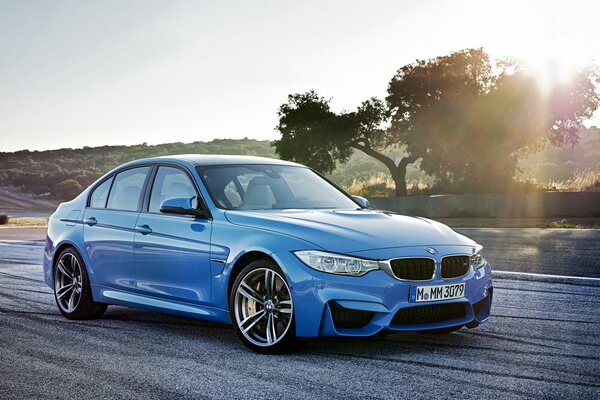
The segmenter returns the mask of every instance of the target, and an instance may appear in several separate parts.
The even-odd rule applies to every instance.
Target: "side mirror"
[[[354,200],[360,204],[362,208],[363,208],[367,209],[371,207],[370,202],[365,198],[361,196],[353,195]]]
[[[201,210],[197,209],[194,205],[195,196],[188,197],[183,197],[171,198],[166,200],[161,203],[160,208],[160,213],[171,214],[186,215],[205,218],[206,217],[205,213]]]

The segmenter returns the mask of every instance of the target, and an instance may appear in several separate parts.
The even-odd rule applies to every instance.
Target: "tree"
[[[537,78],[518,66],[516,62],[502,62],[497,69],[493,67],[487,54],[481,49],[468,49],[445,56],[409,65],[399,70],[389,84],[387,102],[391,115],[391,131],[413,156],[422,158],[420,166],[423,171],[435,176],[442,185],[448,184],[470,192],[486,192],[504,190],[511,184],[517,168],[518,159],[542,147],[547,142],[557,145],[578,142],[577,131],[585,119],[589,118],[598,106],[600,100],[596,91],[597,74],[593,68],[580,71],[572,80],[545,91],[541,90]]]
[[[397,163],[382,152],[392,144],[388,133],[383,127],[387,119],[386,109],[383,102],[375,98],[364,101],[355,111],[336,113],[331,110],[329,100],[319,96],[313,90],[302,94],[292,94],[288,96],[288,102],[279,107],[279,123],[276,129],[282,134],[281,139],[273,142],[276,151],[282,159],[297,161],[323,172],[332,172],[338,162],[346,162],[355,148],[384,163],[389,170],[396,185],[395,196],[406,196],[406,166],[415,160],[409,156],[402,159]]]
[[[435,177],[442,187],[449,185],[467,192],[487,192],[504,190],[512,183],[519,159],[549,142],[556,145],[578,142],[577,131],[598,107],[600,100],[596,88],[599,76],[594,69],[581,70],[572,80],[545,91],[540,90],[536,77],[529,74],[515,62],[505,61],[494,66],[484,49],[466,49],[429,60],[418,60],[399,69],[390,82],[385,104],[374,97],[364,102],[354,111],[337,113],[330,109],[329,100],[319,96],[313,91],[288,96],[288,101],[278,109],[280,138],[273,143],[281,158],[300,162],[325,172],[331,172],[338,162],[346,162],[353,150],[358,149],[386,165],[396,185],[395,196],[406,196],[406,166],[421,158],[420,169]],[[401,148],[408,154],[397,163],[383,152],[392,145]]]
[[[406,196],[406,167],[421,158],[425,161],[434,146],[443,153],[445,145],[440,139],[438,129],[434,132],[421,127],[436,113],[449,124],[460,124],[461,115],[458,111],[475,98],[489,91],[493,80],[492,72],[487,54],[480,49],[462,51],[432,60],[419,60],[400,69],[389,83],[387,105],[374,98],[363,103],[356,111],[337,114],[331,112],[328,101],[312,92],[288,96],[288,102],[279,108],[280,123],[277,128],[282,134],[281,140],[274,142],[278,155],[283,158],[304,163],[322,171],[330,172],[335,166],[335,162],[345,162],[353,149],[358,149],[382,162],[389,170],[396,187],[395,196]],[[397,163],[382,151],[392,146],[399,147],[409,153]],[[426,171],[432,174],[437,173],[431,168]],[[384,128],[391,120],[391,126]]]

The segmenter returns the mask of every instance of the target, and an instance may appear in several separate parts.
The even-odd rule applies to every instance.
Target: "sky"
[[[539,69],[543,78],[568,73],[589,60],[600,61],[597,25],[600,20],[600,2],[592,1],[361,1],[287,0],[267,1],[156,1],[108,0],[102,1],[0,0],[0,151],[33,150],[123,144],[207,141],[217,138],[277,139],[277,110],[289,94],[311,90],[331,99],[334,110],[353,109],[370,96],[385,97],[388,82],[398,68],[419,59],[431,58],[466,48],[484,47],[493,57],[517,56]],[[600,125],[599,111],[588,124]]]

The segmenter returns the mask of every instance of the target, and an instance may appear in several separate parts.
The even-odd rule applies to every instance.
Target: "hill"
[[[170,143],[157,145],[109,146],[37,151],[0,152],[0,188],[9,188],[9,192],[18,190],[24,193],[61,200],[71,198],[107,171],[125,162],[141,158],[174,154],[235,154],[260,156],[273,158],[277,157],[269,141],[263,141],[245,138],[237,140],[231,139],[219,139],[208,142]],[[548,146],[542,151],[532,155],[521,162],[522,178],[532,180],[545,187],[568,180],[578,171],[583,171],[600,167],[600,129],[594,127],[580,131],[581,141],[576,147],[555,148]],[[386,183],[387,170],[381,163],[356,150],[347,163],[341,165],[330,175],[331,179],[342,186],[367,195],[381,195],[389,192],[389,179]],[[407,174],[407,179],[414,192],[418,192],[417,188],[430,187],[434,178],[425,175],[416,166],[410,165]],[[391,151],[390,155],[400,158],[403,153]]]
[[[209,142],[179,143],[171,143],[152,146],[147,145],[87,147],[76,149],[64,149],[44,151],[30,151],[26,150],[9,153],[0,153],[0,187],[11,187],[20,188],[25,192],[52,198],[61,199],[71,198],[107,171],[128,161],[148,157],[175,154],[187,154],[191,153],[206,154],[242,154],[269,157],[276,157],[269,141],[260,141],[248,139],[236,140],[222,139]]]

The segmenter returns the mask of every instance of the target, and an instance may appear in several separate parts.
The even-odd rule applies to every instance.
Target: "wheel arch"
[[[227,304],[229,305],[230,298],[233,285],[237,277],[242,270],[248,265],[252,262],[263,258],[271,260],[274,262],[277,262],[270,255],[262,251],[257,250],[253,250],[243,254],[236,260],[233,266],[230,271],[227,286]]]
[[[90,272],[87,266],[87,262],[84,258],[84,253],[80,250],[76,244],[70,241],[63,241],[55,248],[51,258],[52,278],[54,275],[54,269],[56,265],[57,259],[61,252],[67,248],[71,248],[76,251],[83,262],[83,266],[88,274],[89,277]]]

